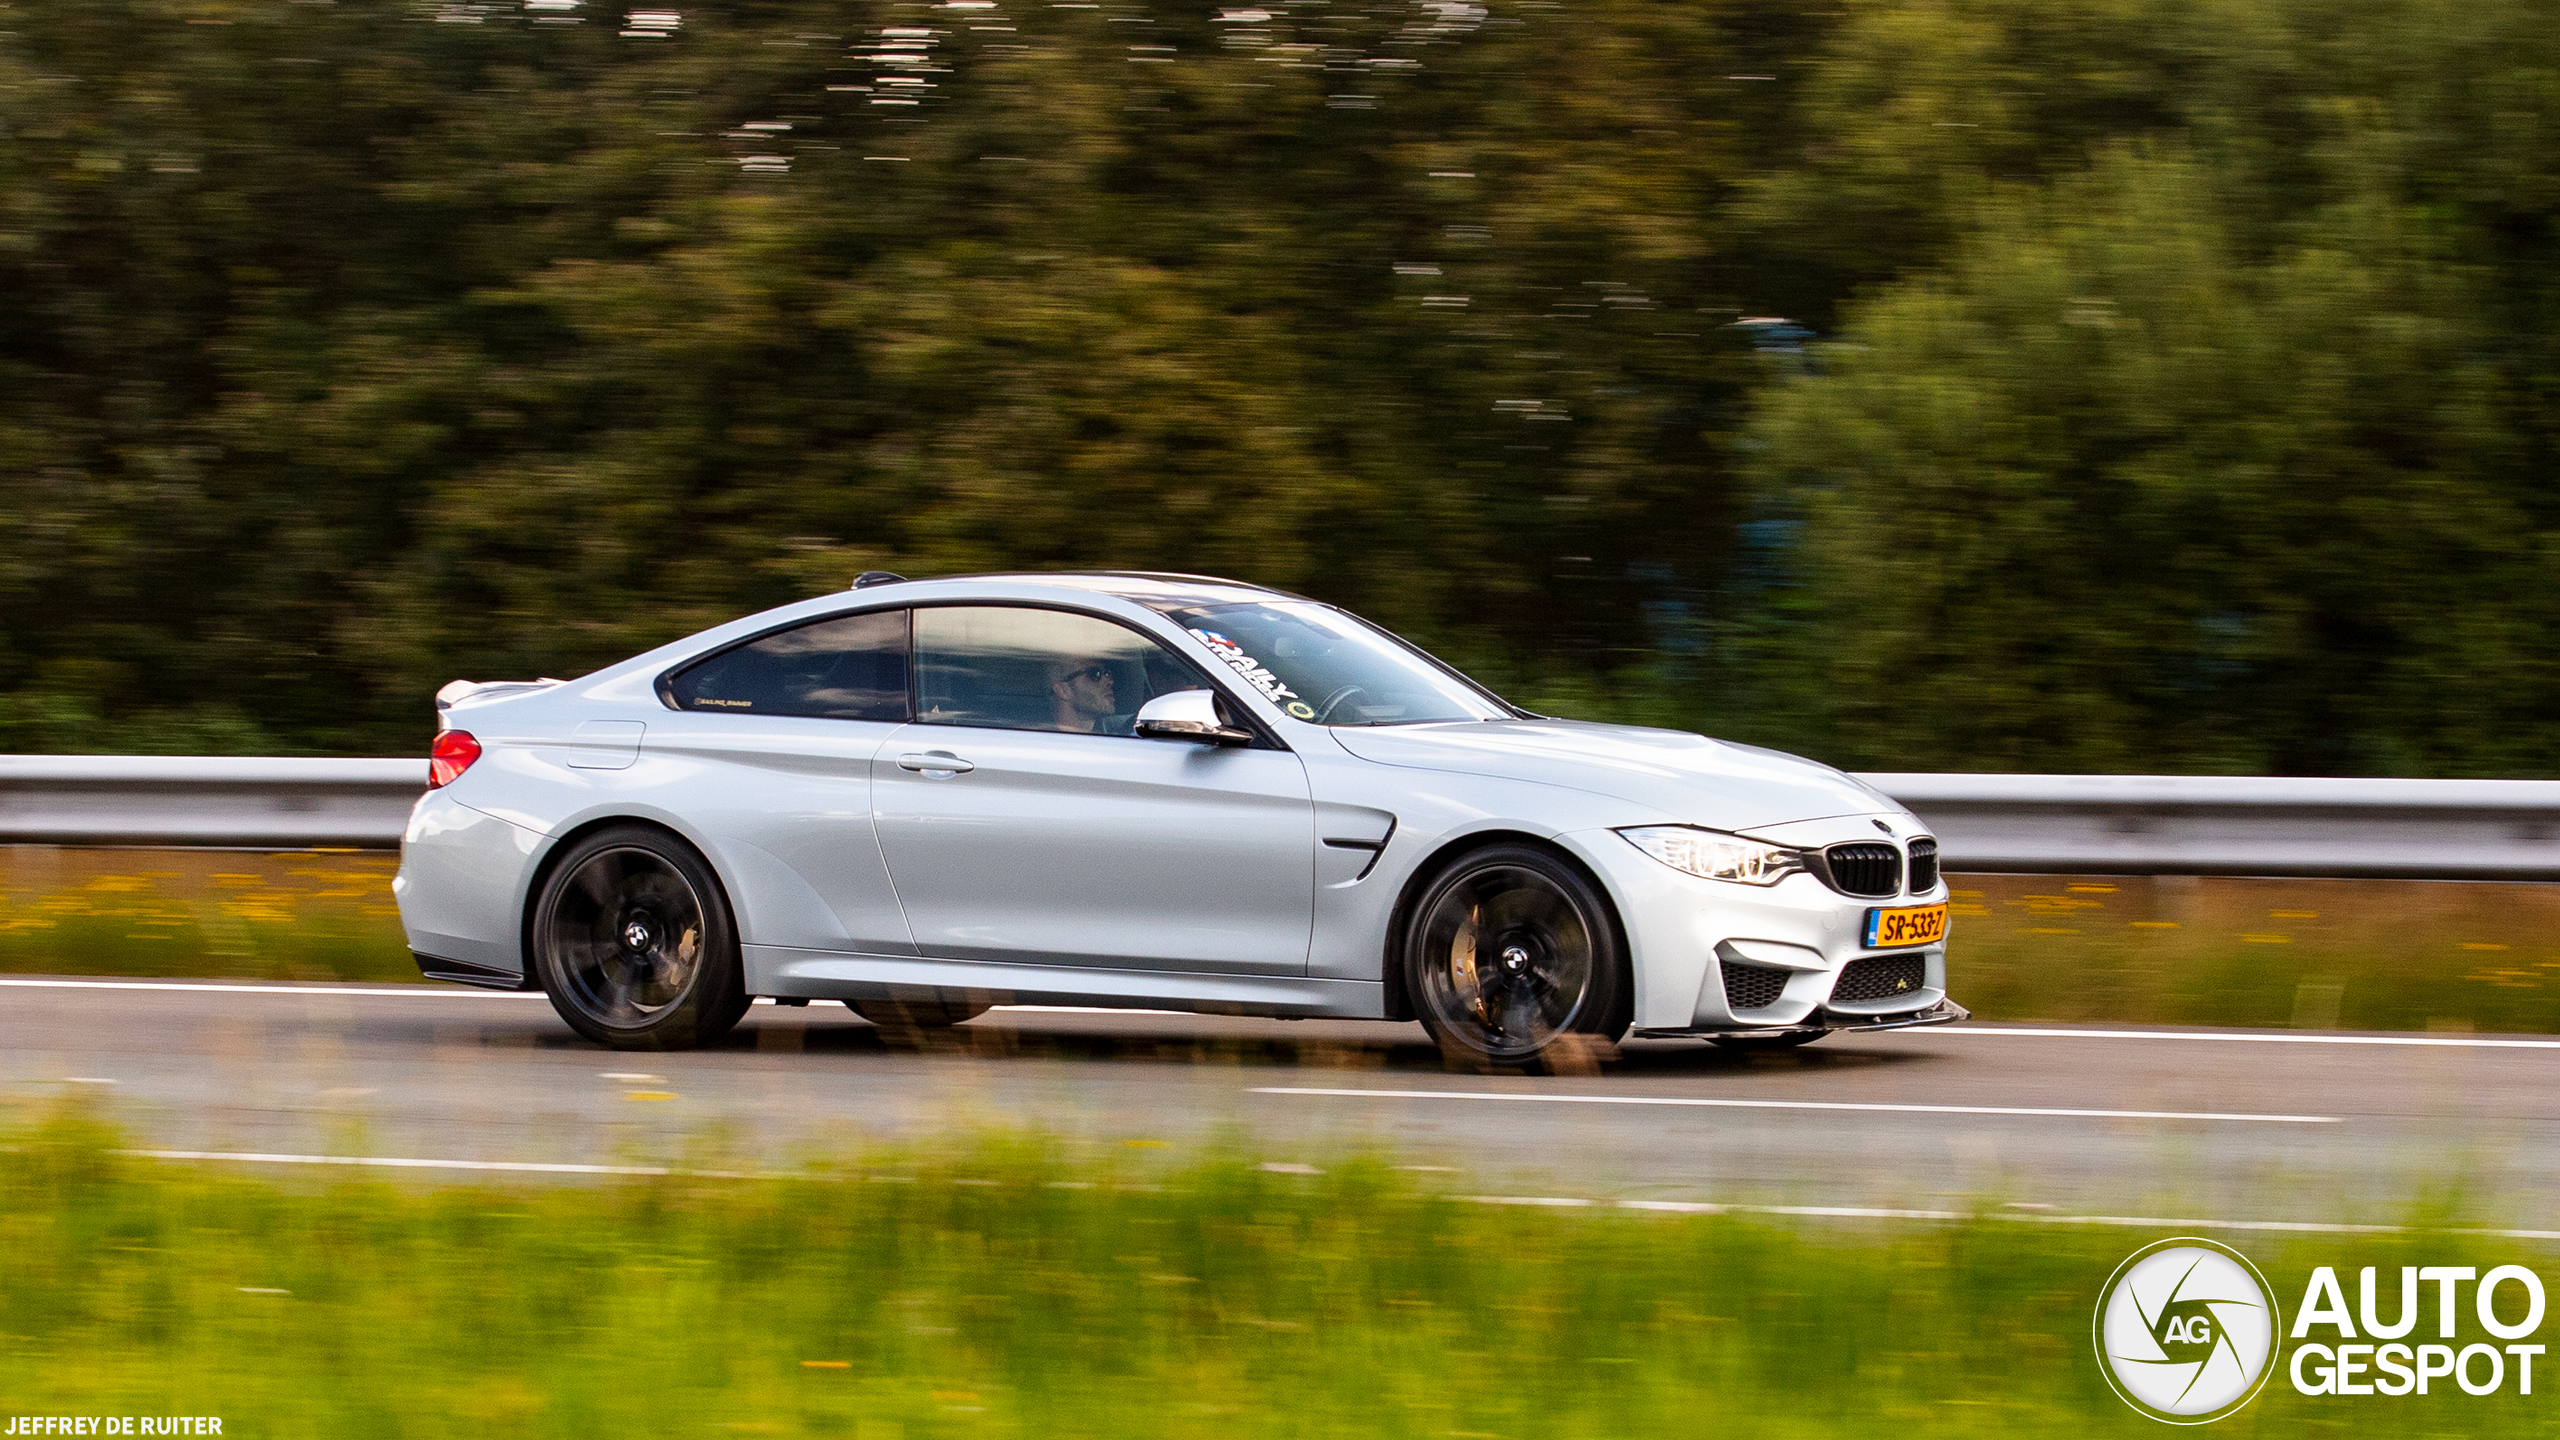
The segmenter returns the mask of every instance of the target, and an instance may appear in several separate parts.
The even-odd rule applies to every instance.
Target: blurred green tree
[[[1723,621],[1733,728],[1873,767],[2480,775],[2555,774],[2553,619],[2560,522],[2552,507],[2552,152],[2545,141],[2552,17],[2526,8],[2258,3],[2197,11],[2184,81],[2162,94],[2187,111],[2174,137],[2104,144],[2078,174],[2000,181],[1991,165],[1960,167],[1973,193],[1902,207],[1953,235],[1945,262],[1849,304],[1841,335],[1767,388],[1745,440],[1779,556]]]
[[[1535,706],[1709,728],[1867,765],[2539,771],[2552,354],[2553,16],[2520,0],[1903,1],[1826,14],[1732,0],[1279,0],[1275,3],[749,0],[636,11],[579,0],[103,0],[10,9],[0,70],[0,746],[51,749],[414,751],[442,680],[577,672],[742,611],[843,585],[857,571],[1109,566],[1220,571],[1322,595],[1413,633]]]
[[[451,675],[573,672],[744,609],[839,585],[859,570],[1105,565],[1216,570],[1313,589],[1501,665],[1588,650],[1640,662],[1642,594],[1703,580],[1724,540],[1730,468],[1707,436],[1750,379],[1714,308],[1706,211],[1740,177],[1756,100],[1719,76],[1800,26],[1725,38],[1713,10],[1622,2],[1603,15],[1455,3],[1279,9],[798,3],[617,14],[566,3],[224,8],[126,1],[32,16],[3,46],[10,210],[0,280],[45,297],[0,333],[13,384],[0,409],[18,525],[0,738],[20,745],[414,747],[428,689]]]
[[[1794,725],[1848,762],[1884,767],[1915,753],[1996,769],[2478,774],[2546,772],[2560,669],[2549,647],[2556,542],[2533,441],[2480,272],[2449,256],[2437,227],[2377,195],[2345,201],[2281,252],[2253,261],[2221,218],[2213,176],[2186,154],[2123,151],[2053,190],[2000,193],[1944,275],[1899,287],[1858,308],[1844,344],[1769,395],[1752,434],[1772,502],[1801,524],[1791,585],[1740,634]]]

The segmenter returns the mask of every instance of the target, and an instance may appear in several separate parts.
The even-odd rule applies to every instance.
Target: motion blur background
[[[2560,590],[2560,324],[2560,11],[2528,0],[1891,0],[1832,11],[1724,0],[1271,0],[1267,5],[809,0],[637,10],[580,0],[440,4],[301,0],[16,1],[0,23],[0,751],[417,753],[442,681],[572,674],[724,617],[845,584],[862,568],[1141,567],[1220,572],[1341,602],[1415,636],[1536,709],[1704,729],[1866,768],[2551,776],[2560,770],[2560,656],[2544,641]]]
[[[749,610],[845,586],[863,569],[1165,568],[1240,576],[1359,609],[1543,712],[1688,727],[1865,769],[2560,777],[2560,6],[2528,0],[946,0],[0,0],[0,751],[420,755],[444,681],[568,676]],[[2091,1300],[2141,1233],[2237,1223],[2266,1271],[2541,1256],[2560,1194],[2547,1049],[2560,1026],[2560,887],[2181,877],[1957,877],[1958,994],[1987,1019],[2454,1032],[2372,1037],[1925,1030],[1773,1054],[1641,1045],[1605,1079],[1452,1076],[1414,1030],[1008,1010],[925,1046],[828,1008],[761,1009],[727,1049],[643,1058],[576,1046],[536,999],[410,986],[147,984],[66,975],[413,981],[381,854],[0,847],[0,972],[0,1077],[0,1400],[13,1412],[219,1415],[250,1435],[1381,1435],[1776,1435],[2112,1435],[2132,1425],[2086,1351]],[[2551,1433],[2537,1400],[2304,1400],[2277,1385],[2234,1433]],[[1499,1098],[1614,1098],[1653,1108],[1457,1104]]]

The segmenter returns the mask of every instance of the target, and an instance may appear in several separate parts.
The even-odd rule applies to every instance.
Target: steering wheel
[[[1364,687],[1357,684],[1347,684],[1333,691],[1316,707],[1315,723],[1324,724],[1329,723],[1333,714],[1337,708],[1354,696],[1368,694]]]

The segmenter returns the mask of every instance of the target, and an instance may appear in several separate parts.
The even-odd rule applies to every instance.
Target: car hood
[[[1627,726],[1541,719],[1333,729],[1332,734],[1352,755],[1381,764],[1539,782],[1597,793],[1659,808],[1691,823],[1734,831],[1847,815],[1902,814],[1902,805],[1841,771],[1795,756],[1683,732]]]

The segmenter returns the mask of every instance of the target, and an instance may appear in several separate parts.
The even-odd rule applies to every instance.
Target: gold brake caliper
[[[1478,915],[1481,907],[1471,907],[1467,920],[1453,938],[1450,959],[1451,974],[1459,994],[1480,1023],[1491,1025],[1475,965]]]

